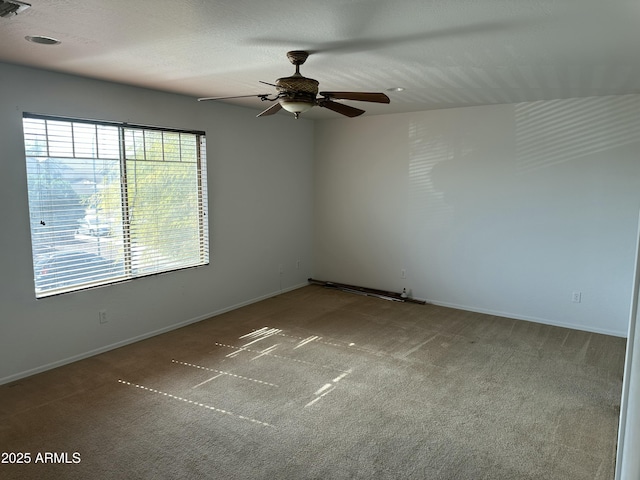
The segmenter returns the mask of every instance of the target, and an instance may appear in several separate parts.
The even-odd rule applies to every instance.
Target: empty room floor
[[[146,340],[5,385],[0,386],[0,451],[4,452],[0,472],[2,479],[62,478],[67,479],[350,479],[560,479],[564,480],[613,479],[625,339],[436,306],[394,302],[310,285]]]

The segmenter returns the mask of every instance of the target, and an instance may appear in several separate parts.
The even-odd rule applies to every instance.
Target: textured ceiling
[[[313,53],[301,68],[302,75],[319,80],[321,90],[384,91],[392,87],[404,87],[405,91],[388,93],[392,104],[384,105],[344,101],[371,114],[390,113],[474,105],[517,102],[600,95],[640,93],[640,3],[636,0],[337,0],[107,0],[30,0],[31,7],[13,18],[0,18],[0,61],[70,73],[193,96],[222,96],[272,93],[274,88],[258,83],[290,75],[295,70],[286,57],[287,50],[308,50]],[[61,40],[61,45],[47,46],[26,42],[27,35],[43,35]],[[228,101],[255,108],[257,113],[268,106],[257,98]],[[340,115],[319,107],[303,115],[312,118],[334,118]]]

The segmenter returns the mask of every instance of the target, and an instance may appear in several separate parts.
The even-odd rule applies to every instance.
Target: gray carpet
[[[1,479],[349,479],[557,479],[562,480],[613,479],[617,427],[625,339],[433,306],[393,302],[309,286],[169,333],[0,387],[0,451],[31,453],[31,463],[19,465],[0,464]],[[47,451],[50,459],[69,463],[43,463]]]

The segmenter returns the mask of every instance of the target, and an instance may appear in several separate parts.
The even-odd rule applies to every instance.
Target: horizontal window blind
[[[209,260],[205,147],[204,133],[47,117],[25,114],[23,121],[29,197],[29,206],[36,296],[41,297],[163,272],[207,264]]]

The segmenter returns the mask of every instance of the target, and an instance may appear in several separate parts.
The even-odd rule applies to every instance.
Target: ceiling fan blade
[[[354,92],[320,92],[320,95],[330,99],[341,99],[361,101],[369,102],[384,103],[390,103],[389,97],[383,93]]]
[[[269,94],[252,94],[250,95],[231,96],[217,97],[202,97],[197,99],[197,101],[221,100],[232,99],[240,98],[244,98],[255,97],[263,99],[261,100],[266,100]]]
[[[268,108],[257,115],[257,117],[272,115],[276,113],[281,110],[282,107],[280,103],[275,103]]]
[[[341,114],[352,118],[360,115],[366,112],[365,111],[351,106],[329,100],[322,100],[318,101],[318,106],[324,107]]]

